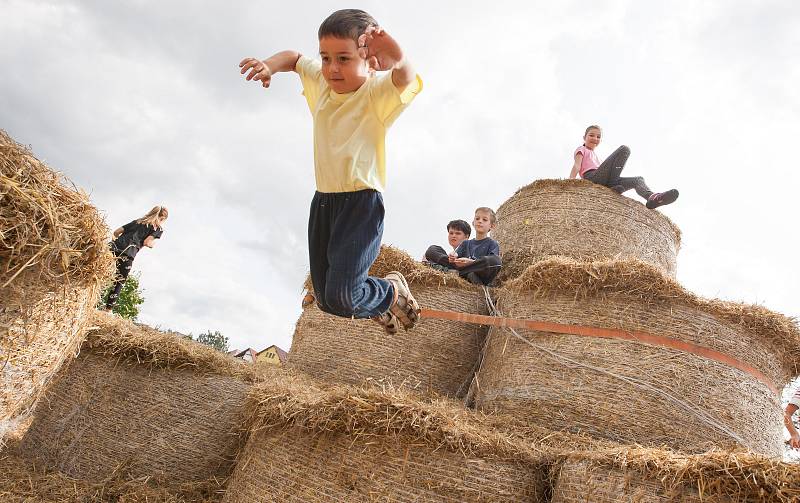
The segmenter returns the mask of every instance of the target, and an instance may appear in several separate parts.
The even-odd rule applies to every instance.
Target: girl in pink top
[[[571,180],[579,175],[585,179],[610,188],[620,194],[634,188],[639,195],[646,200],[646,207],[651,209],[674,202],[678,198],[679,192],[675,188],[665,192],[655,193],[649,189],[642,177],[621,177],[620,175],[630,154],[630,149],[623,145],[618,148],[604,161],[600,163],[594,151],[595,147],[600,143],[602,132],[601,128],[595,124],[586,128],[583,145],[577,148],[574,154],[574,163],[570,175]]]

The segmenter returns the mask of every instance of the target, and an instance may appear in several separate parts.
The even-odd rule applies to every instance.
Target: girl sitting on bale
[[[168,217],[168,209],[163,206],[155,206],[144,216],[117,229],[113,233],[114,239],[111,244],[111,248],[116,258],[116,265],[117,273],[113,287],[106,302],[106,309],[111,310],[118,298],[121,290],[130,272],[135,256],[143,246],[153,248],[155,239],[159,239],[163,233],[162,225]]]
[[[679,192],[675,188],[665,192],[655,193],[649,189],[642,177],[620,177],[621,172],[630,154],[630,150],[627,146],[623,145],[616,149],[603,163],[599,162],[594,150],[600,142],[602,134],[601,128],[596,125],[590,125],[585,132],[583,145],[577,148],[574,153],[574,163],[570,175],[571,180],[579,175],[586,180],[608,187],[620,194],[633,188],[640,196],[646,200],[646,208],[653,209],[673,202],[678,198]]]

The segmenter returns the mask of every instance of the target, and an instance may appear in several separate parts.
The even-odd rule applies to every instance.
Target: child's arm
[[[576,178],[579,172],[583,157],[583,154],[580,152],[576,152],[574,158],[574,163],[569,178],[572,179]]]
[[[784,418],[784,422],[787,429],[790,434],[790,441],[789,443],[791,448],[800,448],[800,435],[794,426],[792,422],[792,416],[799,408],[795,405],[790,403],[785,409]]]
[[[154,248],[155,239],[153,235],[149,236],[144,240],[143,245],[149,248]]]
[[[413,67],[404,54],[398,43],[380,27],[370,26],[358,39],[359,48],[373,69],[382,71],[392,69],[392,82],[397,89],[402,91],[416,79],[416,73]]]
[[[246,81],[257,80],[261,81],[264,88],[268,88],[271,82],[272,75],[276,73],[283,72],[295,71],[296,64],[301,54],[295,51],[287,50],[278,53],[262,61],[255,58],[245,58],[239,64],[241,74],[249,73],[246,77]]]
[[[124,231],[123,227],[120,227],[113,231],[113,238],[115,239],[122,235]]]

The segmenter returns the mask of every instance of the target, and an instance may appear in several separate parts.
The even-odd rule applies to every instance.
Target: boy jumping
[[[419,306],[409,290],[406,280],[399,272],[391,272],[383,279],[368,276],[369,269],[378,256],[383,231],[384,211],[382,192],[386,184],[385,161],[385,137],[387,129],[421,90],[422,83],[396,41],[366,12],[354,8],[336,11],[323,21],[318,31],[320,62],[293,51],[282,51],[262,61],[254,58],[245,58],[239,65],[247,80],[260,81],[266,89],[275,73],[293,71],[299,74],[305,97],[313,118],[316,191],[311,204],[308,229],[310,270],[317,304],[323,311],[342,317],[371,318],[383,326],[388,333],[395,333],[400,322],[407,331],[418,321]],[[374,70],[392,70],[385,74],[375,77]]]

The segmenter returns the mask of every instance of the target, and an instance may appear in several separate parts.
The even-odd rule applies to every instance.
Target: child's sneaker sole
[[[398,319],[390,312],[387,312],[372,318],[371,319],[383,327],[387,334],[391,335],[395,335],[398,331],[400,323]]]
[[[667,205],[672,203],[678,198],[679,194],[678,189],[672,189],[662,193],[657,198],[649,199],[646,203],[646,207],[649,209],[654,209],[660,206]]]
[[[402,324],[405,330],[411,329],[417,322],[419,318],[420,309],[419,305],[413,296],[404,277],[400,272],[392,271],[383,278],[391,282],[395,290],[395,300],[389,310]]]

